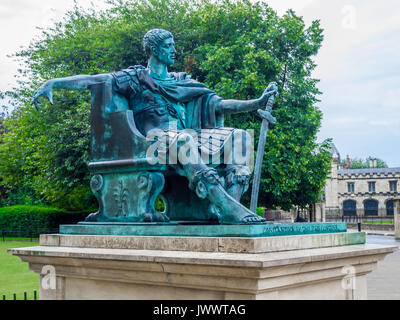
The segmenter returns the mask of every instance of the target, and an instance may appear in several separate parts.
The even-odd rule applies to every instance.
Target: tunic
[[[153,129],[162,129],[168,137],[171,143],[176,143],[182,130],[193,129],[188,131],[193,136],[194,131],[198,149],[209,158],[215,159],[223,154],[223,150],[226,145],[232,145],[232,136],[236,129],[223,127],[223,115],[216,112],[217,106],[223,100],[217,94],[185,73],[169,73],[169,78],[162,80],[153,78],[147,69],[142,66],[134,66],[112,74],[115,80],[115,91],[128,99],[130,109],[133,111],[136,125],[139,131],[145,136]]]

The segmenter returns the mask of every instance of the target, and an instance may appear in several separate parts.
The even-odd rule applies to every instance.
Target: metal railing
[[[54,228],[50,229],[44,228],[43,229],[31,230],[22,229],[4,230],[0,230],[0,241],[11,241],[16,240],[35,241],[39,239],[41,233],[42,234],[52,234],[59,233],[59,228]]]
[[[330,217],[326,217],[326,221],[329,222],[337,222],[356,223],[362,223],[383,224],[394,224],[394,217],[392,216],[357,216],[353,215],[355,216],[346,216]]]
[[[29,299],[29,297],[26,291],[25,291],[23,296],[23,300],[38,300],[38,295],[36,290],[33,291],[32,299]],[[11,299],[8,299],[8,296],[6,295],[1,295],[2,299],[1,297],[2,300],[17,300],[17,294],[15,293],[14,292],[10,298]]]

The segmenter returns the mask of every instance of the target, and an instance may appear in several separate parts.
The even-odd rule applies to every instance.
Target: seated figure
[[[52,104],[52,90],[56,88],[69,89],[91,90],[92,96],[91,119],[91,162],[88,167],[92,173],[91,187],[99,202],[99,211],[89,216],[86,220],[96,222],[158,222],[178,221],[229,224],[243,224],[266,223],[263,219],[240,204],[240,198],[248,188],[250,175],[248,163],[224,162],[228,152],[233,153],[232,149],[224,148],[234,137],[245,136],[243,144],[248,147],[248,136],[238,129],[222,127],[224,115],[255,110],[265,105],[269,97],[277,92],[275,83],[270,84],[260,98],[246,101],[222,99],[213,91],[184,73],[169,73],[167,67],[174,63],[176,51],[172,33],[161,29],[153,29],[146,33],[143,40],[144,49],[149,58],[147,67],[135,66],[114,73],[94,75],[80,75],[50,80],[37,90],[32,101],[37,107],[39,96],[46,96]],[[165,210],[161,212],[155,210],[154,203],[159,196],[164,200]],[[190,161],[185,161],[168,153],[172,149],[178,154],[186,154],[191,151]],[[207,162],[210,156],[218,161]],[[214,142],[209,143],[209,136]]]

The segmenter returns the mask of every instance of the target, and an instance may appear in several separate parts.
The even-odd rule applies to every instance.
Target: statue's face
[[[167,65],[171,65],[174,63],[175,59],[176,52],[175,45],[173,38],[168,38],[164,40],[163,40],[159,46],[157,51],[158,51],[155,55],[158,59],[161,62]]]

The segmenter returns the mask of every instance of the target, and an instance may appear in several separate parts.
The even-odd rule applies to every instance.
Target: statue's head
[[[160,29],[152,29],[146,33],[143,39],[143,46],[147,56],[150,58],[152,56],[156,57],[160,62],[170,65],[174,63],[176,51],[172,33],[166,30]]]

